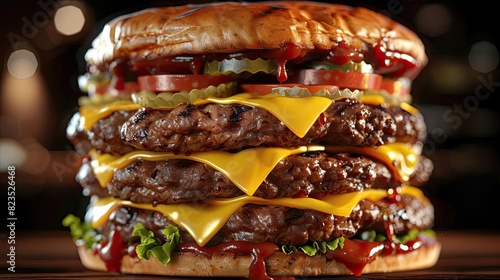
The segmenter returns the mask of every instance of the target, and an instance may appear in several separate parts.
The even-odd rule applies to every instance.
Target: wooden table
[[[16,243],[16,262],[15,273],[8,271],[8,265],[5,260],[7,256],[9,247],[5,234],[1,234],[0,245],[1,253],[0,278],[63,279],[108,279],[112,278],[127,279],[138,279],[144,277],[128,275],[111,274],[87,270],[81,265],[74,245],[67,231],[45,232],[35,232],[17,232],[15,237]],[[500,232],[439,232],[439,239],[443,246],[440,259],[436,266],[430,269],[400,273],[363,275],[360,279],[453,279],[500,279]],[[155,278],[159,279],[164,277],[148,277],[148,279]],[[171,279],[188,279],[186,278],[167,278]],[[357,278],[353,276],[344,278]]]

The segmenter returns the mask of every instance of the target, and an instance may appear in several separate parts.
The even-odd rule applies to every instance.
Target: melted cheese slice
[[[303,146],[291,149],[287,148],[256,148],[246,149],[236,153],[232,153],[221,151],[200,152],[187,155],[163,152],[141,151],[135,151],[122,156],[115,156],[108,154],[99,154],[95,151],[91,151],[91,165],[98,181],[103,188],[111,181],[116,170],[124,168],[139,159],[149,161],[160,161],[174,159],[181,159],[197,161],[208,165],[222,173],[247,195],[253,195],[269,174],[281,160],[291,155],[300,154],[311,151],[325,151],[336,153],[344,152],[366,156],[376,159],[385,164],[396,178],[406,183],[414,172],[419,156],[411,147],[403,143],[391,143],[377,147],[324,146]]]
[[[85,105],[80,107],[81,123],[85,130],[90,130],[94,124],[98,122],[99,120],[109,116],[113,113],[117,111],[134,111],[139,109],[143,106],[135,104],[130,101],[118,101],[120,102],[115,102],[111,104],[105,105]]]
[[[277,205],[303,209],[314,210],[337,216],[349,216],[353,209],[361,200],[366,199],[376,201],[388,196],[388,190],[371,189],[366,191],[325,196],[322,200],[311,198],[287,198],[265,199],[257,197],[243,195],[235,198],[217,198],[208,199],[202,202],[162,205],[153,206],[145,203],[139,204],[124,200],[116,199],[111,197],[105,198],[100,198],[94,197],[88,214],[91,219],[92,226],[96,228],[104,225],[113,211],[119,207],[131,207],[159,212],[166,216],[190,233],[190,234],[200,246],[204,246],[223,226],[231,216],[239,209],[246,204],[271,205]],[[424,198],[422,191],[413,187],[402,187],[399,193],[412,195],[418,198]]]
[[[212,97],[194,102],[195,106],[209,103],[226,104],[240,104],[264,109],[271,113],[275,116],[293,132],[299,137],[304,137],[310,128],[324,111],[332,104],[333,100],[323,97],[309,97],[299,98],[276,96],[255,96],[248,94],[239,94],[225,98],[218,98]],[[110,115],[115,111],[124,110],[131,111],[141,109],[141,105],[135,104],[130,101],[124,101],[102,106],[81,106],[80,113],[84,129],[89,130],[97,121]],[[163,108],[167,110],[173,108]]]
[[[361,103],[376,106],[386,103],[384,97],[379,95],[364,95],[362,96],[361,97]],[[399,105],[402,109],[408,112],[413,115],[419,115],[420,111],[416,108],[405,102],[401,102]]]
[[[417,150],[418,147],[413,147],[405,143],[396,142],[383,145],[376,147],[363,147],[341,146],[328,146],[324,149],[329,152],[339,153],[344,152],[361,155],[373,158],[380,161],[386,165],[394,176],[401,181],[405,182],[409,181],[410,177],[414,172],[419,159],[419,153]]]
[[[291,149],[287,148],[258,148],[246,149],[236,153],[232,153],[221,151],[198,152],[187,155],[163,152],[141,151],[135,151],[122,156],[115,156],[108,154],[99,154],[93,150],[91,153],[92,160],[91,165],[101,187],[105,187],[111,180],[116,170],[124,168],[139,159],[150,161],[159,161],[173,159],[185,159],[200,162],[209,165],[223,174],[227,177],[239,188],[248,195],[253,195],[257,189],[269,174],[282,159],[295,154],[301,154],[310,151],[319,151],[324,150],[324,146],[302,146],[300,147]]]

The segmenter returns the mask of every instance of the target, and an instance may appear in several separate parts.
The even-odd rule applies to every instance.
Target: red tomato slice
[[[385,90],[391,94],[394,95],[401,97],[405,97],[409,95],[410,94],[411,86],[411,82],[409,79],[405,78],[401,78],[396,80],[392,79],[383,79],[382,84],[380,88]]]
[[[123,84],[123,88],[118,90],[109,83],[107,83],[99,85],[89,85],[88,88],[88,94],[89,96],[100,95],[108,94],[112,96],[129,95],[140,90],[138,84],[135,82],[124,82]]]
[[[364,90],[369,89],[377,90],[381,88],[383,78],[381,75],[375,74],[368,74],[356,72],[346,72],[338,70],[324,70],[302,69],[296,72],[289,80],[295,83],[306,85],[335,85],[342,89],[344,88]]]
[[[150,75],[146,76],[140,76],[137,78],[140,89],[147,90],[158,92],[165,91],[174,92],[185,91],[189,91],[193,89],[200,89],[205,88],[212,85],[215,86],[225,82],[229,82],[233,79],[229,76],[195,75]]]
[[[272,89],[277,88],[292,88],[296,86],[302,88],[306,88],[313,94],[321,89],[325,89],[331,92],[338,90],[338,86],[328,85],[319,85],[307,86],[299,84],[241,84],[241,89],[245,92],[251,93],[253,94],[264,95],[272,93]]]

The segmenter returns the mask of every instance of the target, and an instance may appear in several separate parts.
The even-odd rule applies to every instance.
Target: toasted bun
[[[93,41],[93,47],[86,53],[86,59],[89,65],[103,66],[119,57],[148,59],[185,54],[232,53],[246,50],[277,49],[288,43],[292,43],[302,49],[310,49],[329,50],[335,48],[341,41],[359,51],[367,51],[383,40],[387,51],[401,52],[413,57],[417,65],[425,66],[427,59],[422,42],[411,30],[385,16],[361,7],[354,8],[345,6],[310,2],[285,2],[237,3],[220,3],[149,9],[116,18],[107,24],[100,35]]]
[[[122,260],[121,272],[131,274],[147,274],[177,276],[222,277],[248,277],[250,264],[252,260],[250,255],[236,255],[232,253],[221,253],[213,254],[212,259],[197,253],[175,253],[168,264],[164,265],[153,257],[149,260],[134,258],[125,255]],[[265,260],[267,272],[270,276],[304,276],[327,275],[348,275],[352,274],[345,266],[332,260],[327,260],[321,256],[308,256],[301,252],[295,252],[289,255],[279,252],[275,252]],[[436,263],[440,253],[441,247],[440,243],[436,242],[431,246],[425,246],[409,253],[385,256],[380,256],[365,267],[362,273],[380,273],[421,269],[431,267]],[[79,246],[78,251],[83,265],[88,269],[106,271],[105,263],[97,256],[83,246]]]

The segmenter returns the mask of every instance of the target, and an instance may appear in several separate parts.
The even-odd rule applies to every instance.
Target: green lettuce
[[[134,225],[134,229],[132,235],[140,237],[140,244],[136,248],[137,257],[149,260],[152,255],[165,265],[170,261],[172,252],[177,250],[179,246],[180,242],[180,236],[179,231],[177,227],[171,225],[166,227],[163,232],[166,238],[165,244],[161,239],[156,237],[153,232],[146,229],[142,224],[139,223]]]
[[[94,243],[99,242],[102,238],[89,223],[83,222],[77,217],[71,214],[69,214],[64,218],[62,222],[63,226],[68,227],[70,230],[72,237],[74,241],[80,240],[84,240],[86,248],[91,248]]]
[[[423,234],[436,237],[435,231],[431,229],[421,230],[413,229],[408,232],[404,234],[399,234],[394,236],[394,242],[404,244],[408,242],[417,238],[419,234]],[[380,242],[388,240],[388,238],[386,235],[378,233],[374,230],[368,230],[358,234],[357,238],[364,241],[378,241]]]
[[[339,238],[326,242],[325,241],[321,242],[314,242],[311,244],[307,244],[299,246],[298,247],[293,245],[289,246],[283,245],[281,249],[286,254],[290,254],[296,251],[301,251],[305,253],[310,256],[314,256],[318,252],[324,253],[328,250],[334,250],[339,247],[342,249],[344,245],[344,237],[339,237]]]

